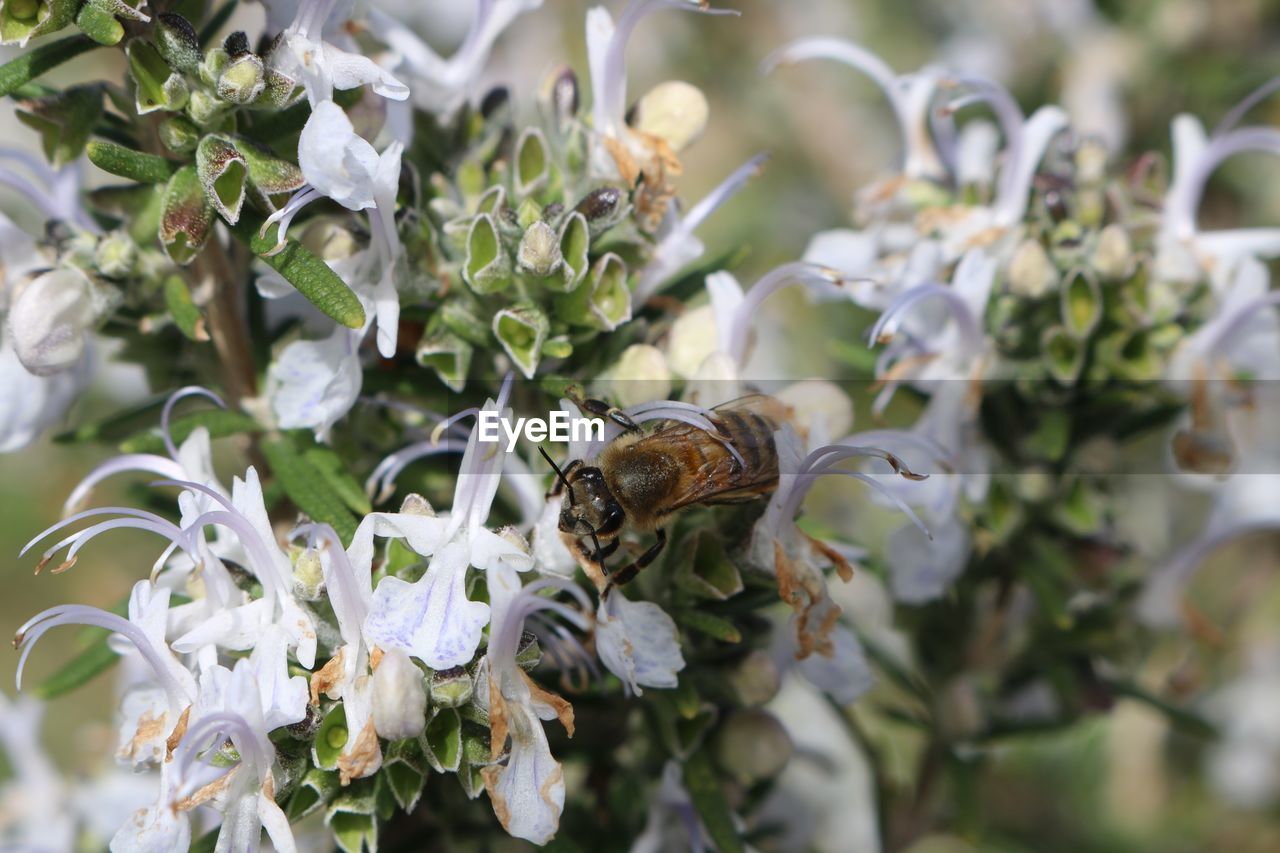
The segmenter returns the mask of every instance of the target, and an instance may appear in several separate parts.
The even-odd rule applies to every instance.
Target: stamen
[[[283,207],[269,215],[259,230],[258,237],[264,238],[271,225],[278,223],[277,242],[272,248],[263,254],[268,257],[277,254],[285,248],[287,241],[287,232],[295,215],[311,202],[324,197],[323,193],[312,187],[308,186],[296,191]]]
[[[176,391],[170,395],[163,408],[161,416],[161,433],[167,450],[171,458],[176,462],[178,461],[178,453],[170,429],[170,421],[173,408],[179,401],[185,398],[195,396],[202,396],[212,401],[220,408],[225,410],[227,406],[216,394],[209,390],[199,386],[186,386]]]

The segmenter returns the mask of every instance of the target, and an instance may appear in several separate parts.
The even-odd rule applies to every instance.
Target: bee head
[[[602,539],[616,536],[620,531],[626,515],[607,484],[600,469],[595,467],[578,467],[565,485],[567,497],[562,506],[559,525],[561,531],[578,536],[595,536]]]

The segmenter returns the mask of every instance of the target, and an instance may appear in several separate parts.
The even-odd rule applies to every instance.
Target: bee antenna
[[[571,506],[575,505],[575,501],[572,488],[567,480],[566,476],[557,464],[553,460],[543,447],[539,446],[539,452],[548,463],[556,474],[559,481],[565,489]]]

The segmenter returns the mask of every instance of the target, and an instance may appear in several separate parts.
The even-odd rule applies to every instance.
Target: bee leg
[[[566,393],[570,400],[582,410],[590,414],[613,421],[628,432],[640,432],[640,428],[633,419],[620,409],[598,399],[584,398],[574,388]]]
[[[616,552],[620,544],[621,539],[614,539],[607,544],[597,549],[591,557],[592,561],[598,565],[606,576],[610,573],[604,568],[604,561]]]
[[[655,560],[667,544],[667,538],[664,528],[656,531],[657,541],[638,557],[635,561],[608,575],[610,579],[610,588],[625,585],[630,582],[645,568]]]
[[[583,463],[581,459],[574,459],[563,470],[563,479],[558,476],[554,480],[551,488],[545,493],[545,498],[549,499],[558,496],[563,493],[565,484],[570,473]]]

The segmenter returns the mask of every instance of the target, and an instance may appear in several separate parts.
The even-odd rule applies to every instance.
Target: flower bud
[[[705,129],[708,121],[709,109],[705,95],[695,86],[681,81],[668,81],[659,84],[644,95],[637,104],[632,124],[638,131],[663,140],[673,152],[679,152],[698,138]]]
[[[466,255],[462,268],[463,279],[476,293],[485,294],[501,291],[509,285],[511,280],[510,263],[495,221],[491,215],[483,214],[474,219],[466,240]]]
[[[1093,269],[1101,276],[1106,279],[1116,280],[1128,277],[1133,270],[1134,264],[1132,245],[1125,227],[1117,223],[1112,223],[1100,231],[1091,261]]]
[[[535,128],[525,130],[517,140],[514,165],[513,186],[516,197],[523,198],[539,191],[546,187],[550,181],[550,159],[546,140],[541,131]]]
[[[474,690],[474,680],[464,667],[459,666],[448,669],[437,671],[431,676],[430,687],[430,697],[432,705],[448,708],[455,708],[466,704],[471,700]]]
[[[1061,326],[1052,326],[1044,331],[1041,340],[1041,350],[1046,369],[1051,376],[1063,385],[1071,385],[1079,378],[1084,362],[1084,349],[1079,340]]]
[[[628,207],[621,189],[611,186],[604,186],[590,192],[575,206],[575,211],[582,214],[590,228],[590,234],[594,236],[601,233],[619,222],[626,214]]]
[[[777,667],[769,654],[765,650],[757,649],[749,653],[728,672],[728,681],[739,701],[744,707],[753,708],[762,706],[774,697],[779,690],[781,677]]]
[[[407,653],[400,649],[386,650],[373,674],[372,691],[372,712],[374,727],[379,737],[389,740],[399,740],[416,736],[422,732],[426,722],[426,693],[423,673],[412,661]]]
[[[227,109],[225,102],[221,101],[211,93],[198,87],[191,95],[186,111],[190,118],[200,127],[208,127],[220,120]]]
[[[162,13],[157,16],[153,31],[158,51],[172,69],[187,74],[196,74],[201,60],[200,47],[197,33],[191,23],[181,15],[173,13]]]
[[[24,47],[30,39],[60,30],[73,20],[80,5],[79,0],[7,0],[0,4],[0,44],[16,44]]]
[[[542,96],[557,128],[562,130],[576,115],[580,106],[579,85],[577,76],[573,69],[567,66],[559,69],[547,78]]]
[[[131,274],[136,268],[138,257],[137,245],[127,233],[118,230],[105,235],[98,243],[95,250],[94,261],[95,268],[104,276],[111,278],[122,278]]]
[[[422,517],[433,518],[437,515],[434,509],[428,500],[420,494],[412,493],[405,497],[400,509],[401,514],[413,515]]]
[[[532,303],[522,303],[500,310],[493,318],[492,331],[508,355],[526,378],[532,378],[541,357],[541,350],[548,334],[549,322],[542,310]]]
[[[517,253],[517,262],[520,269],[539,277],[546,277],[558,270],[562,263],[559,241],[555,231],[545,222],[539,219],[527,228],[521,240]]]
[[[796,428],[805,431],[813,442],[815,436],[825,436],[827,440],[833,440],[852,433],[854,421],[853,405],[849,395],[836,384],[825,380],[807,380],[794,383],[780,390],[775,398],[791,407]]]
[[[191,120],[181,115],[172,115],[158,125],[158,133],[161,143],[169,150],[176,153],[186,153],[194,151],[200,139],[200,131]]]
[[[460,392],[464,389],[472,357],[474,351],[472,345],[451,332],[442,332],[424,334],[415,351],[416,362],[421,366],[432,369],[444,384],[453,391]]]
[[[713,746],[716,763],[738,782],[745,786],[773,777],[785,767],[793,752],[793,744],[784,727],[772,714],[762,710],[746,710],[735,713],[725,721],[716,734]]]
[[[1053,289],[1057,285],[1058,273],[1047,253],[1038,240],[1029,238],[1019,244],[1011,257],[1007,274],[1009,290],[1016,295],[1031,299],[1038,299]]]
[[[634,344],[623,351],[618,361],[605,371],[604,377],[608,384],[610,397],[620,406],[628,406],[650,401],[666,399],[671,395],[672,377],[664,355],[655,347],[643,344]]]
[[[167,256],[176,264],[183,265],[190,263],[203,247],[208,238],[213,222],[213,207],[205,193],[194,167],[186,166],[177,171],[170,179],[163,193],[159,238]]]
[[[27,371],[38,376],[49,376],[69,369],[79,362],[84,352],[86,334],[96,320],[101,300],[96,297],[93,286],[85,274],[78,269],[61,267],[38,276],[23,287],[10,306],[7,336],[18,358]]]
[[[555,289],[561,292],[572,292],[580,283],[589,270],[590,233],[586,218],[579,212],[575,211],[569,215],[562,226],[558,239],[559,243],[558,250],[561,262],[559,282]]]
[[[226,101],[236,104],[246,104],[255,100],[263,91],[265,84],[265,68],[261,58],[251,53],[245,53],[233,59],[222,71],[217,80],[216,90],[219,97]]]
[[[220,135],[209,135],[200,140],[195,157],[197,174],[206,195],[217,211],[231,225],[238,221],[245,196],[248,170],[245,159],[230,139]]]
[[[711,353],[717,349],[717,335],[714,312],[710,304],[686,311],[678,317],[672,325],[667,341],[666,352],[667,362],[673,374],[682,378],[688,378],[696,374],[699,367]]]
[[[1076,270],[1068,275],[1060,292],[1062,316],[1064,325],[1068,332],[1079,338],[1088,337],[1097,326],[1102,316],[1103,304],[1101,290],[1095,277],[1087,270]]]
[[[131,76],[135,83],[135,104],[138,115],[143,115],[160,110],[178,111],[185,106],[191,93],[183,76],[173,71],[153,45],[143,39],[132,39],[126,48]]]
[[[631,319],[631,292],[627,284],[627,271],[625,263],[616,254],[608,253],[597,261],[588,277],[571,293],[559,298],[556,303],[560,317],[576,325],[590,326],[605,331],[611,331]]]
[[[324,580],[322,564],[318,552],[312,548],[308,548],[299,553],[294,564],[293,577],[295,592],[303,599],[307,601],[318,601],[324,586]]]

